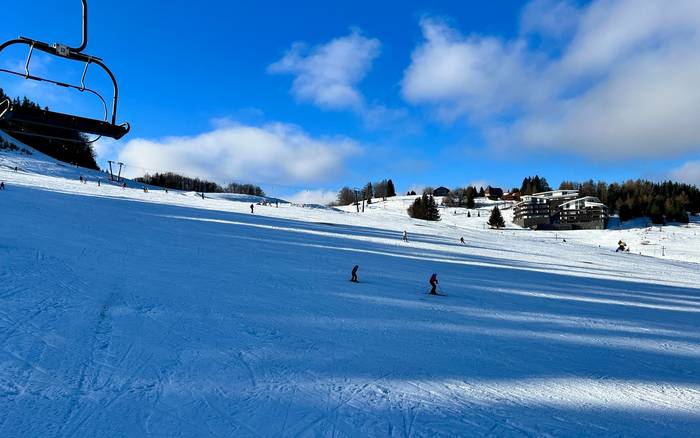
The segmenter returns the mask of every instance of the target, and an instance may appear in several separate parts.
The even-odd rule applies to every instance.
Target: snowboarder
[[[465,244],[465,241],[463,237],[460,237],[460,242],[461,244]]]
[[[148,193],[148,190],[146,186],[144,185],[143,184],[143,189],[144,193]]]
[[[254,204],[251,203],[250,206],[251,214],[255,213],[254,212]]]
[[[433,273],[431,277],[430,278],[429,282],[432,288],[431,289],[430,294],[437,295],[437,291],[436,290],[438,283],[438,281],[436,273]]]
[[[621,252],[619,251],[625,252],[629,252],[629,248],[627,248],[627,244],[624,241],[620,240],[618,242],[618,247],[616,250],[616,252]]]
[[[355,265],[352,270],[351,276],[352,275],[350,282],[354,282],[356,283],[360,281],[358,281],[357,272],[359,268],[359,265]]]
[[[403,232],[403,240],[404,242],[408,242],[407,233],[407,232],[405,229]]]

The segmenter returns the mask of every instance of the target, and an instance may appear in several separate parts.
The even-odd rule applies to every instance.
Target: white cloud
[[[671,179],[675,181],[685,182],[686,183],[695,185],[700,188],[700,160],[695,161],[690,161],[685,163],[681,166],[672,170],[670,174]]]
[[[372,62],[380,53],[380,44],[378,40],[365,37],[358,30],[353,30],[348,36],[337,38],[325,44],[311,48],[302,43],[295,43],[287,52],[283,58],[269,66],[268,71],[272,73],[286,73],[295,75],[292,87],[292,93],[299,101],[310,102],[324,109],[361,109],[364,105],[363,97],[357,89],[357,85],[366,75],[371,68]]]
[[[119,159],[126,164],[127,176],[135,176],[148,171],[172,171],[195,177],[202,177],[220,182],[234,181],[264,184],[286,184],[313,183],[335,180],[343,171],[345,158],[360,152],[359,145],[346,138],[313,138],[295,126],[278,123],[258,127],[230,123],[226,124],[219,122],[215,130],[192,137],[170,137],[158,141],[143,139],[130,140],[119,153]]]
[[[284,199],[292,203],[305,204],[314,204],[327,205],[337,200],[338,191],[334,191],[319,189],[321,190],[304,190]]]
[[[571,1],[535,0],[523,9],[520,35],[509,40],[480,35],[463,35],[443,20],[425,19],[421,22],[424,40],[415,50],[402,82],[402,93],[408,102],[430,106],[442,120],[465,117],[482,128],[487,134],[498,133],[491,140],[536,148],[579,152],[598,159],[611,159],[623,156],[676,156],[700,148],[700,89],[697,85],[700,69],[700,2],[693,0],[596,0],[582,8],[575,7]],[[554,49],[532,43],[534,37],[555,39],[559,45]]]

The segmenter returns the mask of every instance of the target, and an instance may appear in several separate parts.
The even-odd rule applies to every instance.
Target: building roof
[[[554,197],[567,197],[578,196],[578,190],[554,190],[552,191],[548,191],[544,192],[536,193],[530,196],[537,197],[547,197],[545,198]]]

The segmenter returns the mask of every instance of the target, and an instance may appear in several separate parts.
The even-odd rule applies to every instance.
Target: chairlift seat
[[[31,130],[31,126],[38,127],[47,127],[61,130],[67,132],[74,132],[94,135],[112,138],[117,140],[122,138],[129,132],[130,128],[128,123],[118,125],[103,121],[67,114],[52,111],[44,109],[25,109],[12,105],[2,116],[2,120],[14,127],[20,127],[20,131]]]

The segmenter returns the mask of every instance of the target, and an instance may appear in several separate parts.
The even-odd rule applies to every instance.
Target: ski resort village
[[[694,0],[527,0],[508,2],[225,2],[107,1],[3,2],[0,36],[0,437],[700,437],[700,62],[700,3]]]

